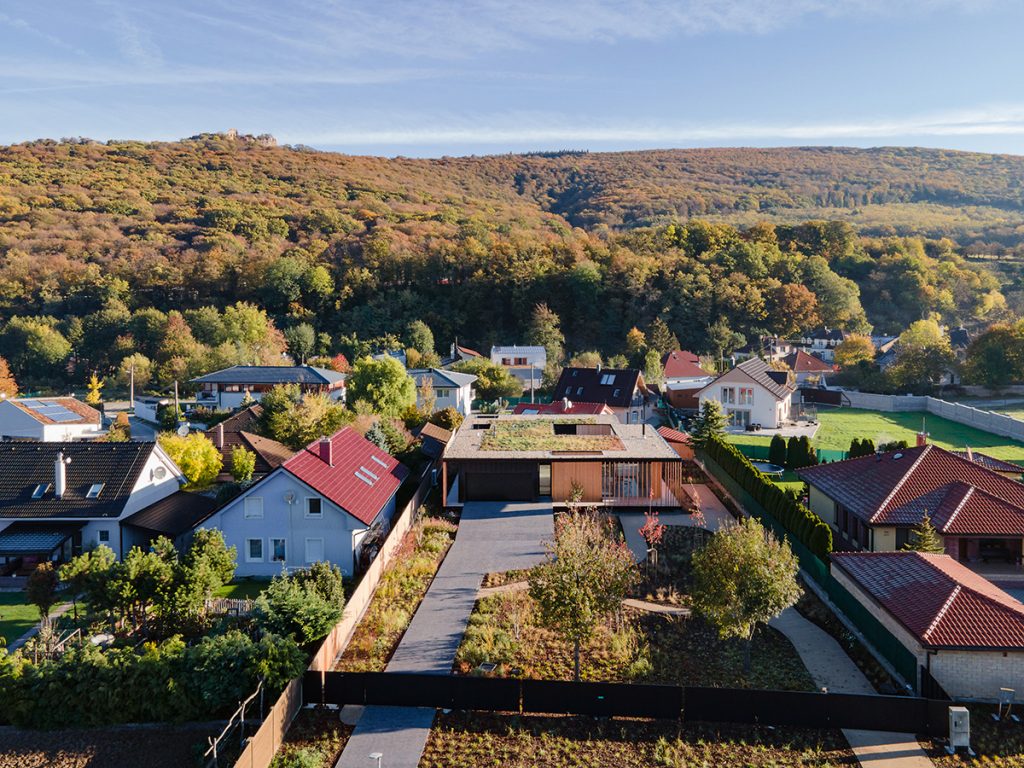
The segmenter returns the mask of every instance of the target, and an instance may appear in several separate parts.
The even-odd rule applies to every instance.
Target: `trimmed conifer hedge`
[[[820,559],[827,562],[832,549],[832,529],[819,517],[798,501],[794,495],[781,488],[754,467],[748,459],[732,444],[715,437],[709,440],[705,448],[707,455],[727,473],[776,521],[797,541],[801,543]]]

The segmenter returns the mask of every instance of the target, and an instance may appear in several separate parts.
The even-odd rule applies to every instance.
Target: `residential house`
[[[223,421],[206,430],[205,434],[222,453],[222,470],[217,479],[221,481],[231,480],[232,456],[235,446],[241,447],[253,453],[255,457],[254,479],[268,474],[294,455],[295,451],[278,442],[255,433],[263,408],[258,404],[254,404],[239,411]]]
[[[372,530],[387,531],[395,509],[397,492],[409,471],[394,458],[368,441],[349,426],[330,437],[313,442],[201,521],[198,526],[222,530],[228,546],[236,546],[238,554],[237,576],[266,576],[278,575],[284,568],[299,568],[323,561],[336,565],[347,575],[352,575],[358,562],[365,537]]]
[[[849,333],[843,330],[821,326],[805,333],[799,340],[799,345],[808,348],[811,353],[819,357],[826,362],[830,363],[834,362],[834,349],[849,337]]]
[[[793,372],[796,385],[815,387],[827,387],[827,376],[835,372],[835,364],[827,363],[819,357],[808,353],[802,350],[796,350],[780,360]]]
[[[542,346],[514,346],[492,346],[490,356],[492,362],[507,369],[509,373],[521,381],[525,390],[536,390],[542,386],[543,375],[547,362],[546,349]]]
[[[92,546],[107,545],[119,558],[134,545],[143,545],[149,540],[146,532],[133,526],[137,515],[177,493],[186,479],[168,455],[154,442],[32,442],[0,441],[0,570],[48,560],[65,561]],[[175,503],[198,502],[191,493],[188,499],[178,498]]]
[[[645,424],[623,424],[613,415],[565,418],[546,416],[505,415],[496,417],[474,416],[467,419],[447,444],[442,459],[442,485],[447,505],[457,507],[468,501],[533,501],[550,498],[553,504],[564,505],[578,492],[582,503],[613,508],[679,507],[690,502],[683,490],[682,459],[654,429]]]
[[[714,375],[708,372],[701,367],[699,358],[696,354],[682,350],[675,350],[662,357],[663,375],[663,397],[672,407],[683,410],[696,410],[699,406],[697,393],[714,379]]]
[[[417,393],[417,407],[422,409],[425,405],[423,401],[423,387],[427,381],[431,382],[434,400],[433,411],[453,408],[464,416],[470,413],[474,396],[473,385],[477,379],[476,375],[434,368],[428,369],[412,369],[408,373],[415,381]]]
[[[518,403],[513,410],[513,414],[518,415],[578,415],[582,416],[603,415],[614,415],[613,411],[606,403],[592,403],[573,401],[566,398],[549,403]]]
[[[961,562],[996,561],[1020,562],[1024,537],[1024,485],[988,468],[981,463],[930,444],[796,470],[798,475],[809,487],[809,507],[834,529],[836,538],[846,548],[880,551],[900,550],[910,541],[912,530],[927,512],[944,543],[946,553]]]
[[[877,619],[917,661],[917,679],[909,681],[921,692],[934,680],[949,697],[996,701],[1002,688],[1024,690],[1024,605],[973,571],[946,555],[904,551],[880,553],[832,553],[831,573],[840,584]]]
[[[600,367],[593,368],[568,367],[564,368],[554,388],[554,399],[606,404],[622,422],[635,424],[645,421],[653,409],[654,401],[640,371],[635,369],[617,369]]]
[[[776,429],[783,425],[790,417],[794,390],[789,381],[789,372],[772,370],[768,364],[758,358],[751,358],[742,362],[697,392],[701,407],[705,401],[717,401],[732,425],[744,428],[752,424],[758,424],[765,428]]]
[[[99,411],[72,397],[32,398],[0,398],[0,439],[19,438],[50,442],[94,439],[103,436],[102,416]]]
[[[785,356],[791,353],[797,348],[793,343],[775,336],[762,336],[755,341],[747,344],[739,349],[735,350],[732,354],[733,363],[754,357],[760,358],[770,362],[774,362],[780,360]]]
[[[456,363],[464,361],[479,359],[484,357],[481,353],[477,351],[454,342],[450,347],[449,355],[445,362],[446,366]]]
[[[304,392],[327,393],[332,399],[344,400],[346,375],[332,370],[307,365],[291,366],[260,366],[238,365],[196,377],[189,382],[198,386],[197,400],[199,404],[219,409],[237,409],[250,400],[259,401],[263,394],[281,384],[298,384]]]

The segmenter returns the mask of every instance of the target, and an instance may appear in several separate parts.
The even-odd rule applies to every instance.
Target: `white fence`
[[[1008,416],[962,404],[950,402],[928,396],[910,396],[888,395],[843,391],[843,404],[849,403],[850,407],[888,412],[903,412],[907,411],[924,412],[1001,436],[1024,441],[1024,421]]]

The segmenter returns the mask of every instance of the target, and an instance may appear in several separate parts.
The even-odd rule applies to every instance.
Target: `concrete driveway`
[[[456,538],[387,667],[387,672],[414,672],[446,675],[450,673],[485,573],[528,568],[541,561],[544,553],[543,541],[553,537],[553,515],[550,503],[504,502],[466,502]],[[370,706],[365,709],[335,768],[367,768],[369,754],[380,751],[388,768],[417,768],[435,715],[434,709]]]

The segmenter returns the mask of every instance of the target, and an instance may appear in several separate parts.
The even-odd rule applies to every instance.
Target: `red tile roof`
[[[512,412],[517,415],[528,414],[565,414],[594,415],[609,414],[614,412],[604,403],[583,402],[569,401],[568,408],[563,399],[550,403],[518,403]]]
[[[691,352],[683,350],[676,350],[665,355],[662,360],[664,378],[668,379],[679,378],[705,378],[711,375],[700,367],[699,356]]]
[[[982,453],[975,451],[952,451],[957,455],[963,458],[967,458],[984,467],[993,471],[1004,473],[1009,473],[1024,474],[1024,467],[1013,463],[997,459]]]
[[[408,469],[391,456],[367,440],[349,426],[330,437],[333,464],[329,464],[321,458],[319,440],[312,443],[283,464],[281,467],[368,526],[393,496],[409,473]]]
[[[662,426],[657,429],[658,433],[669,443],[680,443],[690,445],[691,443],[690,437],[686,433],[667,427]]]
[[[1024,649],[1024,605],[980,576],[946,555],[905,552],[867,553],[832,553],[832,565],[847,574],[854,582],[927,648]]]
[[[869,456],[797,470],[799,477],[845,507],[868,524],[911,526],[919,522],[924,512],[928,512],[940,533],[951,535],[985,535],[1024,536],[1024,486],[977,463],[932,445],[882,453],[881,458]]]
[[[807,353],[801,350],[798,350],[782,358],[782,362],[789,366],[790,369],[796,373],[829,373],[834,371],[834,366],[825,362],[816,356]]]

